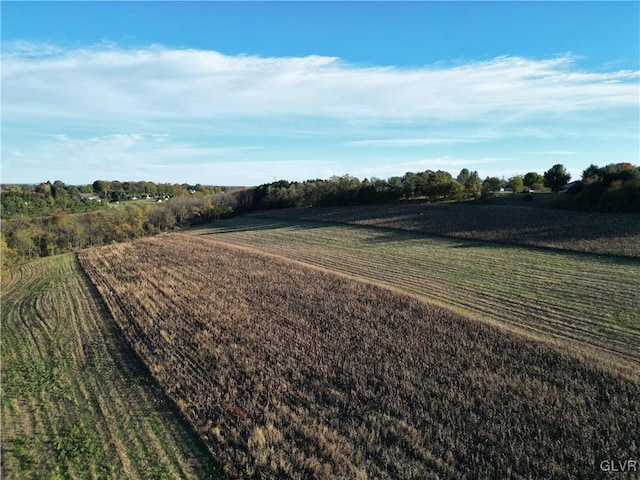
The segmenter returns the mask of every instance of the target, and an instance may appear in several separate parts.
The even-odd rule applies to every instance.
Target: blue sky
[[[2,2],[2,178],[3,183],[31,183],[59,179],[71,184],[91,183],[96,179],[239,185],[254,185],[279,179],[298,180],[344,175],[385,178],[411,171],[445,169],[455,176],[463,167],[478,171],[481,176],[505,176],[543,170],[562,162],[576,178],[590,163],[640,162],[640,2],[33,2]]]

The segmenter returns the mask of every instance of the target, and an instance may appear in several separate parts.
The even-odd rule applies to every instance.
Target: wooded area
[[[562,165],[555,165],[542,175],[532,172],[506,180],[492,177],[481,180],[477,172],[462,169],[456,178],[444,171],[411,172],[385,180],[373,178],[361,180],[350,175],[297,182],[282,180],[249,188],[211,187],[143,182],[96,181],[92,184],[79,187],[66,185],[60,181],[42,183],[38,185],[2,185],[2,265],[8,265],[20,261],[137,238],[185,226],[207,223],[251,210],[303,207],[362,205],[400,201],[426,201],[431,202],[480,201],[501,191],[514,193],[543,191],[548,188],[559,193],[552,204],[558,208],[620,212],[640,212],[640,167],[624,163],[599,167],[592,165],[583,172],[582,180],[567,186],[570,176]],[[532,200],[528,194],[520,196],[523,201]]]

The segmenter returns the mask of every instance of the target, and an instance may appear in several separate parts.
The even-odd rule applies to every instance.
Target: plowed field
[[[252,215],[289,220],[327,222],[382,227],[473,240],[483,240],[509,244],[534,246],[554,249],[640,258],[640,215],[634,214],[587,212],[580,212],[510,205],[484,205],[460,203],[400,203],[375,205],[284,209],[259,212]]]
[[[640,383],[550,346],[400,292],[258,252],[182,234],[173,234],[84,252],[78,257],[130,342],[223,465],[229,477],[252,478],[382,479],[477,478],[598,478],[604,475],[599,466],[602,459],[638,459],[637,433],[640,429]],[[306,246],[288,240],[276,246],[273,237],[260,237],[266,248],[312,253],[318,245],[308,236]],[[330,244],[335,247],[349,243],[345,230]],[[329,266],[357,259],[329,257]],[[356,267],[375,271],[379,263]]]
[[[482,318],[547,339],[556,339],[567,347],[600,354],[607,361],[626,366],[637,372],[640,367],[640,260],[499,244],[472,240],[450,239],[391,229],[244,217],[221,222],[210,228],[195,229],[190,232],[201,237],[278,255],[359,278],[395,287],[478,315]]]

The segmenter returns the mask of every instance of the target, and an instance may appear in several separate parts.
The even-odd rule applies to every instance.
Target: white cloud
[[[590,152],[627,142],[626,150],[637,154],[638,111],[640,107],[639,72],[624,70],[597,72],[579,70],[570,54],[544,60],[502,56],[489,61],[425,66],[421,68],[363,67],[349,64],[338,58],[317,56],[268,58],[253,56],[229,56],[213,51],[165,48],[161,46],[127,50],[108,43],[86,48],[64,49],[56,45],[13,42],[2,46],[3,175],[8,174],[13,181],[41,181],[44,175],[79,183],[97,178],[249,184],[284,178],[301,180],[350,173],[361,177],[394,175],[428,169],[452,170],[478,165],[495,170],[546,156],[565,155],[587,162],[576,150]],[[392,158],[375,157],[372,151],[353,147],[398,147]],[[516,151],[522,158],[507,158]],[[412,148],[399,147],[422,148],[419,157]]]
[[[3,52],[3,55],[9,55],[27,58],[43,58],[49,56],[59,55],[64,53],[64,50],[60,47],[53,44],[41,42],[36,42],[21,40],[14,40],[16,41],[3,42],[2,48]]]
[[[198,146],[174,139],[168,134],[118,133],[85,138],[73,138],[63,134],[47,135],[48,140],[43,141],[27,152],[3,147],[3,158],[2,169],[12,177],[18,169],[28,172],[34,177],[22,181],[38,181],[43,172],[55,172],[56,178],[63,179],[68,183],[85,183],[91,178],[167,181],[167,178],[179,179],[188,177],[196,183],[203,180],[203,171],[206,177],[214,179],[217,173],[215,166],[225,162],[234,163],[242,152],[261,149],[252,146],[224,147]],[[165,174],[173,175],[168,178]]]
[[[483,140],[468,138],[396,138],[394,139],[364,140],[343,142],[345,145],[352,146],[377,147],[409,147],[435,145],[453,145],[465,143],[475,143],[480,142]]]
[[[601,73],[577,71],[570,56],[540,60],[506,57],[454,66],[431,66],[409,69],[378,67],[365,68],[344,63],[339,58],[322,56],[266,58],[253,56],[227,56],[214,51],[169,49],[158,46],[134,50],[125,50],[106,45],[90,48],[63,51],[54,46],[33,46],[23,42],[4,49],[3,56],[4,117],[7,121],[50,118],[87,119],[116,122],[215,119],[243,116],[297,115],[305,117],[328,117],[341,120],[444,119],[470,119],[488,115],[525,117],[535,115],[555,116],[567,112],[638,106],[638,72],[618,71]],[[39,47],[46,55],[34,55]]]
[[[518,152],[519,154],[528,155],[578,155],[579,153],[580,152],[572,151],[557,151],[552,150],[548,151],[526,151]]]

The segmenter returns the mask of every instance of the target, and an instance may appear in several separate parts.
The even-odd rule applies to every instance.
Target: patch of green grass
[[[8,440],[8,449],[12,451],[13,456],[17,459],[22,472],[26,472],[31,470],[35,464],[35,459],[33,455],[33,449],[32,445],[34,441],[25,435],[20,435]]]
[[[216,469],[216,464],[179,415],[127,343],[79,266],[73,254],[41,259],[9,269],[2,279],[1,391],[2,395],[2,478],[11,480],[46,479],[128,479],[149,478],[147,472],[153,470],[156,478],[185,479],[201,479]],[[154,422],[146,422],[145,417],[154,418]]]
[[[86,422],[76,423],[72,423],[67,419],[62,425],[53,442],[54,450],[56,455],[57,463],[67,469],[72,468],[75,470],[86,468],[89,464],[101,471],[108,470],[106,463],[106,459],[101,448],[99,439],[96,432],[93,428],[87,428]]]
[[[623,308],[615,308],[611,314],[611,318],[613,322],[619,325],[633,329],[640,330],[640,320],[638,311],[630,311]]]
[[[121,201],[117,203],[109,203],[109,207],[119,209],[124,209],[128,206],[154,206],[159,205],[155,200],[143,199],[139,199],[137,200],[127,200]]]

